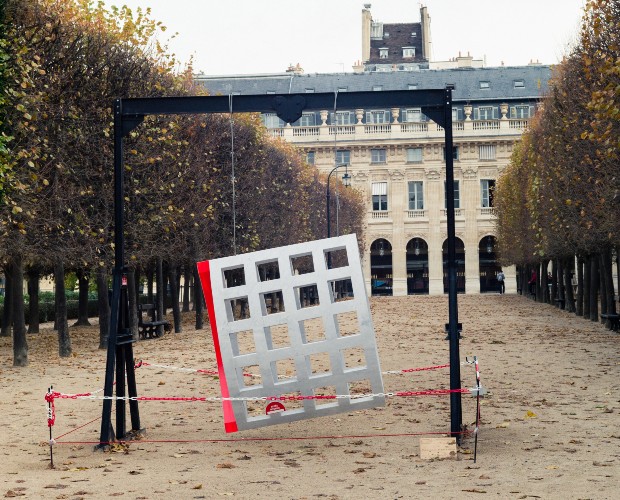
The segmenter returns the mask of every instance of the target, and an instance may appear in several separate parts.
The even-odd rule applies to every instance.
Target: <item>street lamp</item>
[[[331,228],[330,205],[330,180],[333,173],[339,168],[343,166],[345,167],[345,172],[342,177],[342,181],[345,187],[349,187],[351,182],[351,177],[348,173],[348,163],[337,165],[332,169],[328,175],[327,182],[326,197],[327,209],[327,237],[330,238],[331,236]]]

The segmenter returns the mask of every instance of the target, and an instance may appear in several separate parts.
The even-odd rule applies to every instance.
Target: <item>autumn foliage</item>
[[[64,273],[70,270],[97,281],[100,300],[101,347],[106,344],[107,284],[113,260],[113,103],[116,98],[197,95],[202,89],[195,88],[190,67],[178,74],[176,61],[159,40],[164,27],[152,18],[148,9],[132,11],[127,7],[107,9],[91,0],[5,0],[0,15],[0,260],[8,281],[2,334],[14,336],[14,365],[27,364],[22,286],[8,287],[8,283],[21,283],[25,277],[54,273],[58,291],[64,287]],[[188,275],[198,260],[325,237],[325,180],[293,147],[267,135],[258,115],[150,116],[125,139],[126,265],[138,275],[160,267],[169,276]],[[341,233],[362,232],[363,201],[355,191],[341,193],[348,210],[341,211]],[[63,304],[56,304],[60,355],[69,356],[72,350]]]
[[[620,132],[620,0],[590,0],[586,6],[579,41],[562,63],[555,67],[548,94],[542,101],[538,112],[513,154],[511,162],[497,185],[498,234],[504,263],[517,263],[522,271],[521,283],[529,276],[529,268],[535,268],[539,277],[537,295],[538,300],[557,301],[568,309],[597,320],[599,303],[603,314],[616,314],[612,270],[613,255],[617,259],[620,242],[620,173],[619,168]],[[548,262],[552,264],[551,294],[546,282]],[[573,280],[577,281],[577,298],[573,297]]]

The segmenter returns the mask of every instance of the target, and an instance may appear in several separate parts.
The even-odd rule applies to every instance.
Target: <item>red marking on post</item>
[[[286,411],[285,407],[282,403],[278,402],[272,402],[267,405],[266,410],[266,414],[268,415],[272,413],[276,413]]]
[[[219,342],[211,282],[211,277],[209,261],[197,262],[197,268],[200,278],[210,321],[218,369],[222,398],[229,398],[229,391],[225,375]],[[231,401],[229,400],[222,401],[223,407],[225,430],[228,433],[237,432],[238,428],[234,414]]]

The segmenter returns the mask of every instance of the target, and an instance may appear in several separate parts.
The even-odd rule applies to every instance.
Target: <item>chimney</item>
[[[420,10],[421,27],[422,43],[422,58],[425,60],[430,62],[431,58],[431,46],[432,42],[431,39],[430,24],[431,20],[428,14],[427,7],[421,5]]]
[[[362,62],[367,62],[370,58],[370,43],[371,33],[372,17],[370,12],[371,4],[367,3],[369,4],[364,4],[364,8],[362,11]]]

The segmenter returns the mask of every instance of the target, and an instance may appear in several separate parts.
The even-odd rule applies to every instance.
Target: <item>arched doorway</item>
[[[457,289],[457,293],[465,293],[465,249],[463,241],[459,238],[455,238],[455,252],[457,272],[456,281]],[[443,244],[442,251],[443,249],[443,271],[444,293],[448,293],[449,289],[448,272],[448,240],[446,239]]]
[[[495,292],[499,292],[499,284],[496,277],[501,268],[496,259],[496,237],[489,235],[484,237],[480,240],[478,248],[479,258],[480,290],[481,293]]]
[[[406,249],[407,288],[407,294],[429,294],[428,256],[428,245],[422,238],[413,238],[408,243]]]
[[[371,295],[392,295],[392,249],[391,245],[387,240],[380,238],[373,242],[370,249],[371,265]]]

